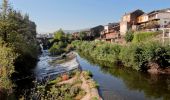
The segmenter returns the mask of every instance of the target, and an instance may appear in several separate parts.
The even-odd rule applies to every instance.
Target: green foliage
[[[132,42],[134,43],[138,43],[144,41],[148,39],[150,39],[155,36],[159,34],[159,32],[137,32],[139,33],[134,33],[134,37]]]
[[[83,40],[87,38],[87,33],[82,31],[81,33],[80,31],[78,35],[81,40]]]
[[[0,52],[1,50],[0,55],[0,87],[6,89],[11,89],[13,85],[12,84],[9,78],[14,71],[14,67],[13,63],[14,65],[14,60],[16,59],[17,55],[14,51],[13,49],[15,48],[11,45],[9,44],[7,44],[3,41],[0,39]],[[7,45],[9,45],[12,47],[7,47]]]
[[[119,54],[121,49],[121,46],[116,44],[111,44],[103,42],[94,42],[78,41],[74,41],[73,43],[72,41],[72,46],[77,48],[78,51],[79,49],[79,51],[89,55],[97,59],[97,60],[108,61],[114,63],[118,61],[119,60],[118,57]]]
[[[51,54],[52,55],[61,55],[61,54],[66,52],[66,53],[70,51],[71,50],[71,46],[69,44],[71,43],[72,39],[72,35],[70,34],[66,34],[60,29],[59,31],[55,32],[55,35],[53,40],[50,41],[52,41],[52,45],[49,50],[49,51]]]
[[[92,75],[93,77],[92,72],[88,71],[87,71],[83,71],[83,74],[86,80],[91,79]]]
[[[64,41],[65,37],[65,34],[61,28],[59,31],[58,29],[58,31],[54,33],[54,39],[58,40],[59,41]]]
[[[57,42],[53,44],[53,45],[49,50],[52,55],[59,55],[65,52],[64,49],[65,48],[67,44],[63,43],[65,42],[60,41],[60,42],[57,43]]]
[[[127,42],[131,42],[133,40],[134,36],[134,32],[130,31],[128,31],[125,36],[126,43]]]
[[[163,47],[160,43],[156,42],[148,42],[146,43],[136,44],[132,44],[125,47],[123,48],[121,53],[120,56],[121,61],[123,62],[125,66],[128,66],[138,70],[147,70],[148,68],[148,64],[149,62],[154,63],[156,63],[162,68],[168,67],[170,63],[169,63],[168,59],[170,56],[169,52],[168,54],[168,49],[166,49],[170,47],[168,45],[164,46]]]
[[[10,79],[14,73],[20,74],[19,73],[25,74],[30,73],[31,68],[35,65],[38,55],[37,43],[36,38],[36,26],[34,22],[30,21],[28,15],[22,15],[21,13],[14,10],[8,4],[8,0],[3,0],[3,3],[2,12],[0,12],[0,52],[0,88],[10,89],[13,86]]]
[[[43,100],[47,98],[49,99],[60,100],[71,100],[77,97],[78,96],[84,96],[85,92],[82,90],[80,86],[76,86],[78,85],[74,83],[75,84],[60,84],[62,85],[54,84],[49,84],[46,86],[38,86],[37,89],[37,93],[41,94],[41,100]]]
[[[124,66],[128,67],[132,67],[133,69],[140,70],[145,70],[145,72],[148,68],[148,64],[151,62],[152,63],[156,63],[158,64],[160,68],[165,68],[169,66],[170,66],[170,59],[169,61],[170,55],[170,50],[168,45],[163,46],[158,42],[150,42],[135,44],[131,44],[123,46],[121,46],[117,44],[110,44],[103,42],[94,42],[78,41],[74,41],[73,43],[72,41],[72,46],[76,48],[78,51],[82,53],[90,56],[93,58],[94,58],[99,61],[103,61],[114,64],[119,64],[120,61]]]

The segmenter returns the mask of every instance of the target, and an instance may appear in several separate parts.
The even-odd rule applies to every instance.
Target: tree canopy
[[[61,29],[55,32],[54,33],[54,39],[58,40],[59,41],[63,41],[65,37],[65,34],[63,30]]]
[[[21,14],[21,12],[15,10],[9,5],[8,0],[3,0],[3,3],[1,7],[0,14],[0,59],[0,88],[11,89],[12,85],[13,86],[10,80],[12,78],[10,78],[13,73],[28,73],[29,70],[31,70],[32,64],[38,56],[38,51],[36,37],[36,24],[30,20],[28,15],[26,13],[25,15]]]

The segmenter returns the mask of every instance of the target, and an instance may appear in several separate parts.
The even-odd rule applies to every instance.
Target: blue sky
[[[106,24],[110,22],[115,22],[120,21],[122,15],[126,12],[132,11],[136,9],[141,9],[146,12],[153,11],[151,10],[165,8],[170,8],[170,1],[168,0],[9,0],[12,6],[17,10],[19,10],[30,15],[31,20],[35,21],[37,25],[37,31],[40,33],[49,32],[53,32],[61,28],[65,30],[74,30],[87,28],[102,24],[102,25]]]

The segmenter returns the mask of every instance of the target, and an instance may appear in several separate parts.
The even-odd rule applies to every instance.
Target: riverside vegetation
[[[71,49],[71,45],[70,44],[73,39],[72,38],[71,34],[68,34],[64,33],[62,29],[59,30],[55,32],[54,33],[54,38],[50,40],[49,52],[54,56],[55,55],[60,55],[64,53],[68,53]]]
[[[170,47],[167,43],[167,45],[163,45],[157,41],[146,41],[146,42],[141,40],[141,42],[135,43],[132,42],[125,45],[116,44],[112,44],[104,42],[98,41],[90,41],[92,42],[84,41],[76,41],[72,42],[72,46],[76,48],[79,52],[83,53],[92,57],[99,61],[103,61],[108,62],[114,64],[120,64],[127,67],[130,67],[136,70],[144,71],[148,71],[150,68],[155,67],[154,65],[158,66],[161,69],[169,68],[170,64]],[[136,38],[133,38],[132,41],[136,41]],[[136,36],[140,39],[141,35]],[[146,34],[148,33],[144,33],[142,34]],[[143,37],[143,35],[141,36]],[[134,37],[136,37],[135,35]]]
[[[3,0],[3,3],[1,7],[0,14],[0,62],[0,94],[1,92],[0,99],[3,100],[8,99],[10,94],[11,94],[16,90],[17,90],[17,80],[23,78],[32,74],[31,70],[33,69],[36,64],[38,55],[38,48],[36,40],[36,27],[35,23],[30,20],[28,15],[27,14],[23,15],[18,11],[14,10],[9,4],[7,0]],[[19,92],[17,91],[14,93]],[[15,97],[11,98],[14,99],[14,98]]]
[[[70,74],[66,74],[62,76],[57,77],[55,80],[48,81],[47,84],[43,85],[39,85],[36,89],[36,92],[32,95],[36,95],[37,97],[37,99],[45,100],[49,99],[56,100],[86,100],[82,98],[87,98],[88,96],[86,95],[91,94],[93,94],[86,90],[95,89],[99,86],[98,85],[93,79],[92,81],[92,73],[88,71],[81,71],[83,72],[78,71],[74,70],[76,71],[70,72]],[[99,98],[98,96],[94,95],[90,95],[90,99],[87,100],[92,100],[94,99],[92,98]],[[90,87],[85,87],[84,84],[86,84]],[[83,76],[84,78],[81,77]],[[83,80],[84,79],[86,80]]]

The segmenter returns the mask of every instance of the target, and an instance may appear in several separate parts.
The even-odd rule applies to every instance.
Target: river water
[[[85,56],[81,54],[77,54],[77,59],[81,66],[83,70],[90,70],[93,74],[93,79],[100,85],[99,90],[100,94],[104,100],[170,100],[170,76],[164,75],[150,75],[146,73],[142,73],[140,72],[134,71],[131,69],[127,69],[119,67],[113,66],[113,65],[106,62],[98,61],[96,61],[88,56],[87,55]],[[40,57],[40,61],[39,61],[35,70],[36,73],[41,76],[45,69],[46,69],[51,66],[49,66],[48,62],[54,59],[46,54]]]
[[[170,100],[170,76],[164,75],[150,75],[146,73],[142,73],[140,72],[134,71],[131,69],[126,69],[114,66],[114,67],[110,64],[106,62],[98,61],[94,61],[94,59],[90,59],[86,54],[86,56],[78,55],[77,58],[83,70],[89,70],[93,73],[93,77],[95,81],[99,84],[99,91],[104,100]],[[108,67],[106,66],[107,64],[108,66]]]

